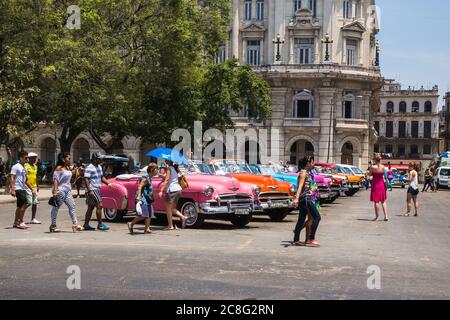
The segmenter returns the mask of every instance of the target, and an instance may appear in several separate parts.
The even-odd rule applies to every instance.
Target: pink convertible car
[[[187,218],[186,227],[196,228],[201,226],[205,219],[223,219],[228,220],[237,227],[243,227],[251,221],[254,209],[258,204],[259,187],[255,185],[241,182],[234,178],[210,175],[208,167],[195,164],[183,169],[189,184],[188,188],[184,190],[178,204],[178,208]],[[141,177],[146,171],[144,169],[135,174],[119,176],[108,181],[113,184],[112,188],[102,185],[101,192],[103,202],[105,218],[110,221],[120,221],[124,216],[135,212],[135,196]],[[159,198],[158,194],[163,182],[163,176],[153,178],[153,185],[155,201],[153,205],[156,213],[165,214],[165,207],[164,200]]]

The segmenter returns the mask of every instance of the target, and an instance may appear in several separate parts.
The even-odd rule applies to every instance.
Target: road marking
[[[253,239],[250,239],[248,240],[243,244],[237,247],[239,248],[236,249],[240,250],[243,250],[244,249],[253,242]]]
[[[13,239],[8,240],[10,241],[51,241],[60,240],[59,238],[55,238],[45,237],[43,238],[27,238]]]

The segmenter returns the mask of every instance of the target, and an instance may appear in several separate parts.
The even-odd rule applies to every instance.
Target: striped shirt
[[[95,166],[91,164],[85,169],[84,176],[84,177],[88,179],[93,190],[100,190],[101,182],[101,180],[103,176],[103,171],[101,165]],[[87,193],[90,190],[86,189]]]

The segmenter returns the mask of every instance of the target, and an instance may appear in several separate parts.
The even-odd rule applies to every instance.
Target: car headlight
[[[259,196],[261,192],[261,188],[258,186],[254,186],[253,189],[254,194],[258,196]]]
[[[290,191],[291,193],[295,193],[296,189],[296,186],[293,184],[291,184],[290,187]]]
[[[214,192],[214,188],[210,186],[206,186],[204,192],[205,196],[210,197]]]

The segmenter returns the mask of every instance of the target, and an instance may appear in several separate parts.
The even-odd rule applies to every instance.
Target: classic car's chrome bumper
[[[362,185],[359,183],[349,183],[349,189],[358,189],[362,188]]]
[[[253,205],[247,207],[237,206],[211,206],[211,203],[203,203],[198,205],[198,207],[199,213],[208,215],[221,214],[228,214],[247,215],[251,213],[255,210]]]
[[[257,211],[261,211],[271,209],[293,208],[292,201],[292,199],[275,200],[269,199],[266,201],[261,202],[259,206],[255,206],[255,210]]]
[[[318,194],[318,198],[321,199],[329,199],[333,196],[332,195],[331,191],[327,191],[325,192],[319,192]]]

